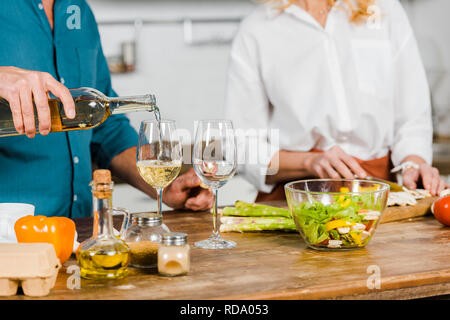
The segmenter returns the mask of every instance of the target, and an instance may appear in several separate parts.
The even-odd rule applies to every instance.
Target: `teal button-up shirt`
[[[0,202],[23,202],[35,205],[37,214],[51,216],[85,217],[91,215],[92,207],[92,197],[89,185],[92,175],[91,161],[94,160],[101,168],[108,168],[112,158],[120,152],[137,144],[137,134],[125,116],[116,115],[111,117],[102,125],[91,130],[51,133],[47,136],[36,135],[33,139],[22,136],[0,138]],[[54,30],[52,31],[40,0],[0,0],[0,66],[13,66],[25,69],[47,72],[69,88],[84,87],[96,88],[108,96],[116,96],[111,86],[110,74],[103,54],[96,21],[87,3],[83,0],[56,0],[54,6]]]

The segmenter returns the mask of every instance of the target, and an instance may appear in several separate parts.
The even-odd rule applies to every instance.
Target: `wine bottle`
[[[51,128],[50,132],[68,131],[86,129],[91,129],[101,124],[110,116],[114,114],[143,111],[155,112],[157,119],[160,118],[155,96],[150,94],[146,95],[126,97],[107,97],[98,90],[91,88],[84,87],[69,90],[74,100],[76,115],[73,119],[68,118],[65,114],[62,102],[51,94],[48,101],[50,109],[51,121]],[[9,136],[20,135],[15,129],[11,111],[7,100],[0,97],[0,137]],[[37,134],[39,129],[36,107],[35,109],[35,125]]]

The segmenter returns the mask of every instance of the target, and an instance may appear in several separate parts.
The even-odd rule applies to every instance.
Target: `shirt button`
[[[76,193],[73,197],[73,201],[77,201],[77,197],[78,198]]]
[[[73,159],[74,163],[77,164],[79,163],[79,158],[76,156],[74,156]]]
[[[65,82],[64,78],[61,77],[60,80],[61,83],[64,84],[65,84]]]
[[[38,7],[40,10],[43,10],[43,5],[44,4],[40,3],[39,2]]]

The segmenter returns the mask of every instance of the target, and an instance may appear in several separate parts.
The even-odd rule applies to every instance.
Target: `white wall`
[[[415,32],[426,69],[431,90],[436,113],[435,117],[437,121],[435,129],[442,135],[450,136],[450,20],[447,15],[450,11],[450,0],[402,0]]]

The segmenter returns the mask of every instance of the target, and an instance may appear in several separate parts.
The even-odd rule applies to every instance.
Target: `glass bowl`
[[[298,230],[308,247],[318,250],[326,250],[337,251],[361,248],[368,244],[374,233],[381,219],[382,214],[386,207],[388,194],[390,187],[385,183],[362,180],[330,179],[310,179],[291,182],[285,185],[286,196],[289,208]]]

